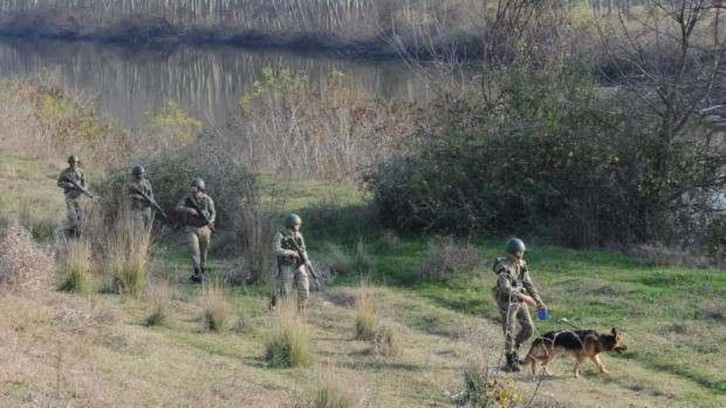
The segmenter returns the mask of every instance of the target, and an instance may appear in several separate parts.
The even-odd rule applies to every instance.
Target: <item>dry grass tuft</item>
[[[393,357],[400,356],[402,351],[400,340],[395,330],[390,326],[383,325],[379,327],[371,341],[372,345],[370,352],[372,355],[384,357]]]
[[[350,269],[351,261],[349,256],[337,245],[331,242],[326,242],[323,247],[323,258],[325,262],[329,267],[333,275],[344,276],[350,274]]]
[[[0,244],[1,251],[0,256],[0,286],[8,286],[18,289],[35,289],[46,286],[50,283],[53,266],[53,259],[51,255],[34,241],[30,230],[15,224],[8,227]]]
[[[200,298],[199,302],[202,309],[202,314],[200,319],[201,323],[201,330],[204,331],[221,333],[230,326],[232,317],[232,310],[225,293],[224,286],[221,282],[211,282],[203,284],[200,294]]]
[[[373,293],[372,289],[367,282],[363,281],[359,286],[358,293],[356,299],[356,326],[355,339],[358,340],[370,341],[374,339],[376,333],[377,319],[377,313],[373,299]]]
[[[705,256],[701,256],[697,255],[692,251],[676,248],[671,248],[655,244],[642,244],[626,251],[635,258],[640,264],[650,266],[675,266],[698,267],[706,267],[712,262]]]
[[[146,294],[147,294],[151,304],[151,312],[144,319],[143,324],[148,327],[155,326],[162,326],[167,322],[169,314],[169,308],[171,304],[173,296],[173,290],[168,283],[155,285],[150,287]]]
[[[150,263],[151,236],[148,230],[139,226],[132,220],[127,212],[122,211],[119,215],[109,238],[108,237],[107,263],[106,268],[113,281],[113,289],[116,293],[134,296],[140,294],[147,284],[147,267]]]
[[[83,238],[79,240],[69,240],[65,241],[65,247],[60,260],[59,271],[60,279],[57,288],[62,291],[80,293],[88,293],[90,286],[90,279],[92,266],[91,251],[91,246],[89,242]]]
[[[281,302],[279,312],[274,322],[274,326],[265,344],[265,350],[264,359],[270,367],[275,368],[305,367],[310,365],[312,361],[312,354],[310,346],[310,342],[309,329],[301,317],[297,314],[295,305],[290,300]]]
[[[361,277],[370,276],[375,269],[375,258],[369,252],[365,243],[360,239],[357,243],[355,252],[352,256],[348,254],[335,244],[329,242],[325,244],[324,251],[323,250],[325,262],[329,267],[332,274],[340,276],[357,276]]]
[[[719,321],[726,321],[726,304],[721,303],[717,304],[707,305],[702,308],[702,311],[706,317]]]
[[[356,246],[356,251],[354,259],[354,271],[356,275],[362,277],[367,276],[371,276],[375,269],[375,259],[369,252],[367,246],[361,238],[358,242]]]
[[[302,406],[306,408],[349,408],[356,407],[360,398],[355,391],[349,390],[344,381],[340,375],[330,368],[324,371],[320,377],[315,387],[309,392],[303,405]]]
[[[436,238],[430,242],[428,251],[417,273],[419,277],[433,281],[444,280],[457,275],[470,274],[482,265],[482,257],[477,249],[473,246],[468,244],[463,246],[458,244],[450,237]]]

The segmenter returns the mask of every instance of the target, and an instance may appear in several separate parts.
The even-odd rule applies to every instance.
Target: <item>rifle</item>
[[[85,195],[86,195],[90,198],[93,199],[95,198],[87,189],[80,185],[75,181],[70,178],[66,175],[64,176],[63,176],[62,180],[67,182],[73,185],[74,189],[75,188]]]
[[[215,230],[213,222],[210,221],[208,217],[197,204],[192,197],[186,201],[198,214],[199,218],[201,219],[204,224],[203,226],[208,226],[211,232],[214,232]]]
[[[158,211],[161,216],[166,219],[168,218],[162,207],[152,198],[138,188],[137,186],[130,184],[129,187],[135,191],[138,194],[147,202]]]
[[[318,275],[315,269],[310,261],[307,256],[307,253],[301,249],[296,240],[293,238],[291,240],[303,263],[307,267],[317,286],[320,286],[320,283]]]

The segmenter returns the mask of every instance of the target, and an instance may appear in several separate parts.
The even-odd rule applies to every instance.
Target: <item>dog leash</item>
[[[577,330],[582,330],[581,327],[570,321],[571,320],[564,317],[559,319],[560,322],[565,323],[570,326],[576,329]]]

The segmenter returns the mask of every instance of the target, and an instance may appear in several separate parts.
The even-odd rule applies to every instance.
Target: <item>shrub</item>
[[[308,366],[312,360],[312,354],[310,350],[310,341],[307,328],[304,322],[299,319],[291,302],[287,301],[280,305],[280,313],[276,317],[273,328],[265,344],[265,351],[264,358],[268,365],[273,368],[280,368],[301,367]]]
[[[50,254],[38,245],[33,239],[30,231],[16,223],[9,226],[4,233],[0,245],[3,250],[0,254],[0,286],[9,286],[19,289],[33,289],[48,285],[53,267],[53,259]]]
[[[461,275],[470,274],[482,265],[482,258],[478,250],[473,246],[468,244],[463,246],[456,243],[452,237],[432,239],[429,243],[429,248],[417,272],[417,276],[429,280],[434,281],[443,280],[454,276]]]
[[[714,131],[701,121],[692,118],[687,107],[676,106],[685,112],[681,125],[675,126],[671,120],[654,114],[653,109],[662,101],[643,97],[649,90],[641,88],[637,95],[626,91],[604,94],[599,91],[587,67],[572,63],[559,70],[543,71],[519,65],[487,73],[497,91],[495,101],[488,92],[442,95],[427,112],[428,119],[418,132],[411,150],[377,163],[364,174],[364,180],[383,226],[407,232],[467,235],[486,233],[536,235],[571,247],[640,242],[688,243],[703,235],[707,218],[693,215],[712,212],[713,191],[723,191],[725,180],[716,176],[723,173],[723,149],[711,143]]]
[[[240,150],[245,161],[253,166],[255,171],[288,177],[292,175],[339,181],[353,181],[359,167],[370,164],[375,158],[388,155],[404,142],[412,125],[413,105],[402,101],[386,101],[377,99],[368,94],[357,92],[345,85],[342,74],[335,71],[323,86],[312,87],[304,73],[295,73],[288,70],[264,67],[260,78],[249,91],[240,98],[239,112],[231,122],[229,130],[244,148]]]
[[[211,249],[218,253],[233,253],[246,259],[251,273],[251,279],[256,282],[269,273],[272,263],[269,247],[274,229],[269,217],[261,207],[255,179],[234,151],[226,148],[225,142],[208,133],[201,136],[197,142],[183,147],[148,156],[138,161],[144,166],[154,191],[154,198],[170,217],[166,224],[181,225],[173,211],[179,200],[188,193],[191,180],[199,176],[205,180],[208,194],[214,199],[217,215],[215,225],[216,231]],[[129,176],[129,165],[109,170],[109,177],[102,183],[103,189],[100,193],[106,204],[106,220],[111,219],[123,205],[123,186]],[[262,244],[265,251],[260,251]]]
[[[402,247],[402,243],[401,238],[397,235],[395,231],[388,229],[382,232],[379,237],[379,242],[381,247],[386,251],[390,253],[399,251]]]
[[[707,235],[705,244],[707,253],[716,259],[717,263],[721,264],[726,263],[726,216],[721,216],[714,219],[710,226],[710,229]],[[726,200],[726,195],[723,199]]]
[[[65,241],[64,250],[60,257],[60,262],[59,271],[61,277],[57,288],[62,291],[81,293],[87,293],[89,289],[91,269],[92,265],[91,252],[91,246],[89,242],[84,239],[78,240],[69,240]]]
[[[473,407],[514,407],[521,403],[522,397],[514,390],[514,379],[511,377],[499,377],[491,375],[487,370],[483,370],[472,367],[467,367],[464,372],[464,388],[454,399],[458,406]]]
[[[203,284],[200,296],[200,304],[202,311],[200,320],[203,331],[211,331],[219,333],[227,329],[231,322],[231,307],[226,298],[223,285],[219,283],[212,282]]]

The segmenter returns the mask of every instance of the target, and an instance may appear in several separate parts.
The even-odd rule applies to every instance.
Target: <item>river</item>
[[[132,129],[145,124],[145,115],[169,100],[175,101],[191,115],[208,123],[222,124],[237,105],[240,95],[257,80],[263,67],[285,68],[293,72],[305,72],[312,83],[319,83],[322,78],[327,78],[335,71],[344,73],[347,84],[382,98],[399,98],[410,101],[429,97],[429,91],[424,80],[413,75],[405,65],[395,61],[362,61],[274,51],[249,50],[230,46],[198,46],[184,45],[135,47],[87,42],[43,41],[0,41],[0,79],[31,76],[39,74],[52,75],[66,87],[80,91],[94,100],[100,113]]]

